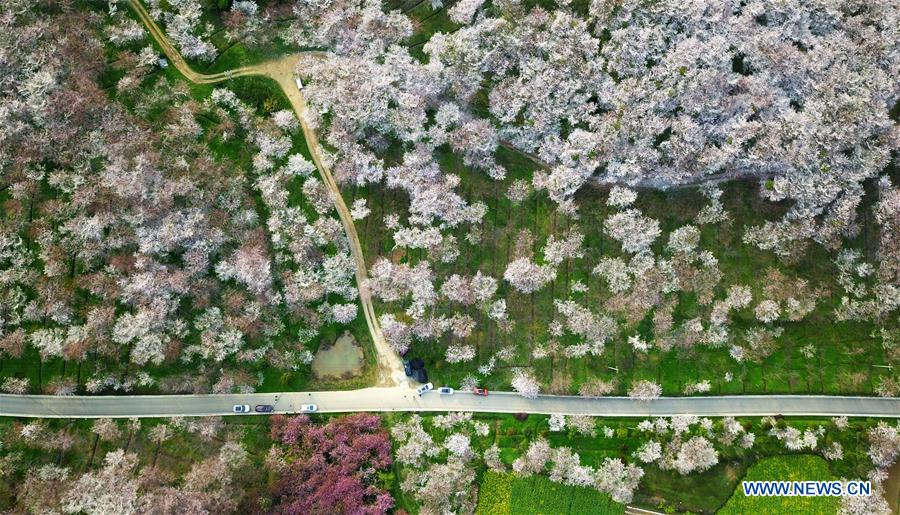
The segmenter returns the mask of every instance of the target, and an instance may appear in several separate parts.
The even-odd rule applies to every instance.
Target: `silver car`
[[[238,414],[248,413],[252,410],[251,409],[250,405],[244,404],[240,404],[236,405],[233,405],[232,412]]]
[[[433,384],[429,382],[419,387],[416,391],[417,394],[421,396],[422,395],[434,389],[434,388]]]

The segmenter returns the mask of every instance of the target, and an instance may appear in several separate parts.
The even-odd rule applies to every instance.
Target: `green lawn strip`
[[[736,486],[738,477],[746,468],[746,464],[740,460],[732,460],[717,465],[702,473],[683,475],[671,470],[663,470],[655,466],[645,466],[641,484],[635,495],[635,504],[667,512],[714,513],[726,500]]]
[[[840,499],[836,497],[747,497],[739,486],[726,504],[718,513],[722,515],[737,515],[751,513],[764,515],[790,513],[798,514],[820,515],[837,513],[840,505]],[[745,481],[802,481],[813,480],[828,481],[837,479],[831,472],[827,463],[822,457],[806,455],[795,455],[791,456],[781,456],[763,459],[749,468],[743,479]]]

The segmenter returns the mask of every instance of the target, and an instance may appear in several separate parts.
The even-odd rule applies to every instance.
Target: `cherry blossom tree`
[[[0,388],[3,392],[11,394],[25,394],[29,392],[30,386],[30,380],[27,378],[21,378],[7,377],[3,382]]]
[[[100,419],[96,419],[92,425],[91,430],[94,433],[101,439],[108,442],[114,441],[122,435],[117,423],[114,420],[106,418],[102,418]]]
[[[351,212],[351,217],[355,220],[361,220],[370,214],[371,210],[367,207],[366,203],[366,199],[361,198],[355,200],[352,205]]]
[[[296,20],[286,32],[286,41],[299,47],[312,48],[327,48],[340,55],[363,54],[369,53],[376,54],[383,52],[390,45],[400,43],[412,34],[412,25],[409,19],[398,11],[382,12],[381,5],[375,2],[360,0],[338,0],[321,3],[299,3],[293,6],[293,15]]]
[[[249,246],[245,245],[234,252],[229,260],[221,262],[216,266],[216,273],[222,280],[233,279],[247,286],[249,290],[255,293],[262,293],[270,287],[272,281],[270,260],[261,246]]]
[[[896,426],[892,426],[883,421],[869,431],[868,436],[870,446],[868,454],[872,462],[879,468],[888,468],[894,463],[900,454],[900,429]]]
[[[296,132],[299,128],[299,122],[294,114],[291,110],[284,109],[275,112],[271,115],[273,123],[281,129],[288,132]],[[235,2],[237,4],[243,2]],[[246,3],[252,3],[251,1]]]
[[[643,470],[635,465],[631,464],[626,464],[621,460],[617,458],[606,458],[601,466],[596,472],[596,484],[598,489],[609,494],[614,501],[625,504],[630,503],[633,498],[633,494],[644,474]]]
[[[596,422],[595,417],[587,415],[572,415],[567,418],[567,425],[581,435],[592,437],[596,436]]]
[[[551,432],[559,432],[564,430],[566,426],[566,416],[561,414],[552,414],[549,419],[549,428]]]
[[[596,378],[587,381],[581,385],[579,392],[582,397],[600,397],[608,395],[615,392],[617,380],[606,381]]]
[[[506,472],[506,465],[500,460],[500,448],[495,444],[485,450],[483,457],[486,466],[491,470],[497,472]]]
[[[662,457],[662,447],[660,443],[651,440],[642,445],[636,452],[635,455],[642,463],[653,463]]]
[[[131,453],[127,453],[122,450],[117,450],[109,453],[105,456],[102,468],[94,472],[87,473],[79,478],[63,498],[62,503],[65,511],[71,513],[137,513],[139,504],[138,495],[139,483],[134,474],[137,463],[137,456]]]
[[[332,512],[386,513],[395,504],[389,493],[377,486],[377,471],[385,469],[391,465],[390,441],[377,416],[357,414],[334,419],[323,425],[314,425],[306,416],[290,417],[274,416],[271,425],[272,437],[286,448],[286,452],[294,458],[280,472],[279,478],[273,487],[275,513]]]
[[[628,392],[629,397],[636,400],[647,401],[660,397],[662,393],[662,387],[659,385],[648,380],[640,380],[634,382]]]
[[[574,230],[570,230],[563,240],[556,240],[553,235],[550,236],[544,249],[544,257],[547,262],[555,266],[561,265],[564,260],[569,259],[581,258],[584,254],[581,249],[584,239],[584,235]]]
[[[539,265],[524,257],[510,261],[504,273],[504,279],[512,285],[519,293],[529,294],[540,289],[555,278],[556,274],[556,269],[550,265]]]
[[[604,229],[608,235],[621,243],[624,251],[631,253],[638,253],[648,251],[653,242],[660,236],[661,230],[657,221],[644,216],[637,209],[629,209],[613,215],[604,222]]]
[[[779,304],[774,301],[766,299],[760,302],[754,309],[754,313],[757,319],[765,323],[770,323],[778,319],[780,312]]]
[[[471,22],[476,12],[484,2],[484,0],[462,0],[457,2],[447,11],[450,18],[454,23],[463,24],[467,24]]]
[[[619,208],[626,208],[634,203],[637,199],[637,193],[633,190],[625,187],[617,186],[613,186],[610,191],[607,200],[607,205]]]
[[[506,2],[451,34],[436,33],[424,47],[431,63],[440,68],[457,98],[466,103],[482,86],[488,90],[490,113],[498,120],[500,136],[521,150],[538,154],[552,171],[539,181],[562,203],[593,174],[599,181],[656,187],[745,176],[760,179],[761,193],[775,201],[789,198],[796,201],[786,218],[753,232],[755,241],[780,251],[801,239],[813,239],[832,246],[835,235],[852,233],[863,180],[878,175],[889,161],[893,138],[889,111],[896,95],[889,85],[897,59],[886,46],[867,47],[863,41],[883,39],[892,28],[883,13],[895,11],[883,1],[865,12],[811,10],[800,3],[781,8],[762,3],[751,10],[730,6],[701,6],[688,14],[676,2],[646,4],[640,2],[621,9],[594,1],[585,20],[566,9],[551,11]],[[719,197],[710,194],[711,204],[700,213],[700,223],[722,221]],[[818,154],[816,134],[827,134],[825,147],[843,151]],[[852,99],[859,108],[845,113],[834,111],[844,99]],[[810,129],[801,135],[778,129],[788,125]],[[848,89],[847,77],[857,78],[866,87]],[[521,41],[542,41],[540,48],[522,48]]]
[[[538,439],[531,442],[525,454],[516,459],[512,465],[513,471],[517,474],[526,476],[542,472],[550,458],[552,450],[548,442],[543,439]]]
[[[539,386],[532,374],[524,369],[519,368],[515,370],[512,381],[512,388],[525,398],[536,398],[539,392]]]
[[[673,465],[675,469],[682,474],[688,474],[697,471],[701,472],[707,470],[718,462],[718,453],[714,448],[712,442],[701,436],[695,436],[682,443],[679,447]]]
[[[331,307],[332,313],[332,317],[335,322],[342,324],[348,324],[357,318],[358,306],[355,304],[337,304]]]
[[[393,314],[387,313],[379,316],[379,323],[386,340],[397,352],[401,354],[407,350],[411,342],[411,334],[409,326],[396,318]]]
[[[159,0],[152,0],[149,4],[149,9],[151,16],[164,22],[167,34],[176,44],[183,55],[189,58],[196,58],[207,61],[213,60],[217,54],[215,47],[203,38],[209,37],[210,27],[201,26],[202,9],[199,0],[180,0],[164,4],[172,10],[164,10]]]

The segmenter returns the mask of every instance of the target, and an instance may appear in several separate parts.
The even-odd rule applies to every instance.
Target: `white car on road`
[[[433,384],[429,382],[423,385],[416,390],[416,393],[421,396],[422,395],[434,389],[434,388]]]
[[[442,387],[438,388],[438,393],[441,395],[453,395],[454,393],[454,389],[450,387]]]
[[[307,413],[316,412],[318,408],[316,404],[301,404],[299,412],[302,413]]]
[[[237,405],[233,405],[232,412],[238,414],[246,413],[250,413],[251,409],[250,405],[244,404],[239,404]]]

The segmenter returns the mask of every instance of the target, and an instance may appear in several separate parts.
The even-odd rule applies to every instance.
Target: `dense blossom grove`
[[[303,57],[296,71],[307,80],[308,121],[323,133],[338,181],[349,188],[379,184],[407,195],[409,204],[382,219],[394,245],[392,255],[414,254],[417,259],[371,256],[370,288],[386,305],[380,319],[388,341],[401,353],[443,341],[447,363],[478,361],[480,376],[489,376],[498,360],[518,361],[562,354],[566,359],[601,354],[609,343],[626,338],[637,352],[705,347],[727,349],[736,364],[763,361],[779,347],[786,323],[806,320],[817,309],[841,320],[867,321],[880,329],[888,361],[896,360],[895,332],[900,301],[893,245],[896,180],[886,173],[899,133],[888,113],[898,100],[896,7],[889,2],[811,7],[795,4],[713,2],[633,4],[626,7],[595,0],[584,13],[562,5],[554,12],[513,1],[485,7],[479,1],[455,5],[448,14],[459,30],[431,34],[419,59],[402,43],[414,29],[399,11],[376,11],[365,2],[302,4],[295,10],[314,19],[346,19],[345,31],[312,23],[292,32],[298,44],[325,47],[330,54]],[[567,222],[568,231],[539,240],[529,231],[522,231],[502,270],[468,269],[496,281],[497,289],[473,302],[473,287],[460,272],[443,273],[483,243],[491,207],[480,198],[467,198],[465,176],[447,170],[442,160],[449,150],[474,172],[506,185],[510,171],[495,157],[501,146],[518,149],[542,163],[530,178],[513,180],[506,195],[514,203],[547,194]],[[701,234],[732,222],[715,182],[736,177],[758,181],[761,198],[789,205],[783,215],[745,228],[742,241],[791,264],[816,244],[827,249],[840,273],[838,284],[817,284],[775,268],[764,271],[767,285],[724,283],[720,259]],[[576,282],[569,297],[553,299],[559,317],[539,330],[539,341],[528,356],[505,348],[491,356],[473,344],[486,331],[510,334],[518,320],[509,317],[508,305],[558,286],[563,270],[585,258],[586,246],[598,232],[621,246],[595,263],[594,272],[609,295],[600,307],[579,303],[579,295],[594,288]],[[640,188],[666,188],[699,182],[707,202],[693,223],[669,230],[635,205]],[[613,211],[598,228],[580,225],[581,214],[595,207],[576,198],[578,191],[597,183],[614,183],[606,202]],[[857,251],[841,247],[861,233],[861,218],[872,219],[878,224],[879,253],[861,268]],[[675,314],[685,296],[697,297],[701,315],[681,322]],[[886,376],[877,385],[881,394],[897,394],[897,379]],[[653,334],[634,335],[635,325],[652,315]],[[686,393],[708,392],[707,377],[683,388]],[[732,329],[732,321],[749,313],[757,324]],[[367,12],[373,22],[364,25],[348,18],[352,12]],[[830,312],[834,294],[842,303]]]
[[[897,98],[897,6],[891,2],[833,3],[811,6],[803,3],[749,2],[636,2],[623,7],[611,2],[593,1],[585,18],[565,9],[550,12],[537,8],[529,10],[517,2],[503,2],[491,13],[451,34],[436,34],[426,46],[427,54],[461,100],[470,97],[478,84],[490,74],[490,113],[500,124],[500,135],[522,149],[539,154],[551,167],[550,190],[565,198],[599,170],[599,180],[663,186],[701,180],[711,176],[746,176],[772,180],[765,194],[774,200],[785,198],[797,200],[790,214],[776,229],[782,239],[807,238],[824,228],[824,238],[850,228],[852,207],[859,203],[862,181],[880,173],[897,144],[897,129],[887,115]],[[818,225],[811,218],[820,214],[830,223]]]
[[[764,2],[640,3],[622,7],[596,0],[583,12],[565,4],[553,11],[516,2],[454,4],[447,13],[459,30],[433,33],[415,53],[407,44],[420,29],[408,15],[367,0],[279,3],[264,8],[249,0],[217,7],[225,33],[217,31],[196,0],[148,3],[149,11],[188,60],[215,60],[218,39],[252,48],[278,42],[318,52],[301,54],[296,70],[306,83],[306,121],[323,136],[325,158],[343,189],[397,192],[401,201],[384,205],[354,194],[351,215],[360,225],[379,224],[388,232],[390,252],[366,256],[370,290],[382,303],[376,313],[386,340],[400,353],[439,346],[447,363],[478,365],[462,384],[470,387],[504,369],[508,384],[531,396],[539,389],[572,390],[520,367],[530,360],[601,356],[620,341],[636,354],[725,348],[735,365],[764,362],[786,343],[785,327],[821,316],[870,326],[888,364],[897,361],[900,285],[897,237],[900,190],[888,164],[898,144],[897,124],[888,115],[899,98],[897,8],[890,2],[809,6]],[[4,6],[2,48],[12,61],[3,70],[3,210],[0,256],[4,301],[0,311],[0,353],[17,358],[35,349],[43,360],[91,361],[86,390],[158,388],[168,391],[252,391],[262,379],[232,368],[237,362],[297,371],[312,359],[308,349],[323,326],[351,324],[359,315],[353,259],[329,191],[300,143],[299,122],[287,108],[263,113],[223,85],[197,100],[183,84],[161,77],[150,94],[141,87],[143,77],[157,73],[160,63],[142,27],[115,1],[104,15],[83,16],[61,29],[46,28],[24,0]],[[758,181],[760,198],[783,205],[780,215],[742,226],[741,244],[769,253],[787,266],[823,248],[833,272],[818,281],[777,266],[758,271],[764,282],[734,281],[710,235],[734,223],[717,181],[739,177]],[[499,267],[465,261],[495,235],[496,201],[470,193],[477,177],[523,213],[543,197],[555,204],[552,232],[520,228]],[[706,203],[691,222],[674,228],[647,212],[640,188],[665,188],[699,182]],[[159,378],[143,369],[120,376],[113,373],[116,361],[141,367],[203,362],[203,376]],[[105,45],[115,53],[121,74],[109,95],[98,87]],[[253,155],[242,165],[211,153],[208,145],[233,145],[237,137]],[[552,305],[539,322],[522,320],[522,304],[549,294]],[[612,388],[642,398],[660,395],[634,377]],[[511,166],[501,152],[520,151],[539,164],[532,173]],[[879,395],[898,395],[900,380],[886,372],[872,386]],[[481,346],[480,341],[521,334],[530,323],[528,344]],[[669,393],[705,393],[716,378],[708,375]],[[22,377],[9,377],[0,386],[10,393],[41,387]],[[591,277],[570,282],[571,269],[590,265]],[[615,183],[606,194],[585,194],[595,183]],[[79,386],[63,380],[52,393],[71,393]],[[590,226],[584,216],[601,208],[607,214]],[[814,342],[801,350],[810,360],[818,354]]]
[[[399,508],[385,486],[392,479],[407,499],[414,499],[422,513],[474,513],[481,492],[475,482],[478,469],[524,478],[543,473],[553,482],[599,490],[617,502],[631,503],[646,492],[647,471],[684,477],[723,467],[734,456],[785,454],[817,455],[835,464],[860,460],[877,495],[863,498],[845,497],[841,500],[841,514],[885,514],[891,512],[881,493],[888,470],[899,458],[900,427],[896,423],[851,421],[844,417],[793,422],[788,419],[707,418],[688,415],[641,419],[621,423],[588,416],[558,415],[502,425],[496,415],[451,412],[424,416],[413,414],[387,420],[374,415],[356,414],[315,421],[306,416],[275,416],[260,425],[225,424],[221,418],[171,419],[149,422],[145,428],[139,420],[96,419],[87,430],[45,421],[15,422],[0,437],[0,482],[23,477],[14,487],[20,507],[30,510],[46,509],[66,513],[173,513],[188,507],[192,512],[341,513],[386,513]],[[608,451],[601,456],[557,443],[587,438],[604,448],[607,440],[630,441],[618,451]],[[59,464],[58,457],[86,447],[92,449],[89,470]],[[185,469],[169,453],[189,440],[201,458]],[[516,428],[532,427],[540,430],[511,449],[509,435],[520,434]],[[844,450],[840,442],[852,442],[859,436],[865,441],[859,450]],[[31,468],[23,457],[23,450],[43,461]],[[257,466],[270,475],[270,483],[260,483]],[[268,425],[268,434],[254,434]]]
[[[848,429],[847,417],[839,417],[802,431],[790,425],[789,421],[765,417],[758,426],[730,417],[715,419],[686,415],[636,421],[633,433],[620,427],[616,432],[596,417],[551,415],[544,426],[551,433],[592,438],[600,441],[629,434],[641,444],[628,456],[583,458],[573,448],[551,445],[544,433],[531,439],[527,446],[521,446],[512,462],[501,460],[497,444],[475,443],[477,437],[492,436],[493,426],[474,419],[471,413],[453,412],[426,418],[413,414],[392,427],[396,457],[404,478],[401,488],[416,498],[425,513],[473,513],[474,488],[467,484],[474,475],[474,468],[482,464],[492,471],[523,477],[545,473],[550,480],[567,485],[593,488],[605,493],[618,503],[631,503],[645,476],[645,468],[654,468],[681,476],[703,473],[720,464],[720,455],[744,455],[753,451],[761,439],[768,451],[816,454],[835,463],[845,459],[841,444],[837,441]],[[877,492],[881,491],[885,471],[898,457],[896,446],[898,435],[896,425],[881,422],[868,430],[869,449],[867,460],[875,467],[866,479],[871,479]],[[858,513],[884,513],[884,498],[867,498],[871,510]],[[856,513],[858,499],[844,497],[841,513]]]
[[[129,1],[5,0],[0,3],[0,393],[70,395],[158,393],[239,393],[351,388],[389,381],[381,359],[392,352],[423,363],[437,386],[511,391],[529,400],[544,394],[625,397],[645,408],[664,396],[743,394],[841,394],[900,397],[900,3],[888,0],[592,0],[588,2],[328,0],[138,0],[190,67],[209,78],[194,81]],[[686,414],[610,426],[590,415],[481,419],[467,412],[430,415],[355,415],[327,418],[273,415],[268,424],[228,424],[215,417],[142,421],[101,418],[86,422],[11,421],[0,434],[0,487],[0,501],[14,499],[16,511],[75,513],[401,513],[413,502],[421,514],[475,513],[484,470],[522,478],[543,474],[553,482],[596,490],[619,504],[639,501],[647,477],[731,473],[730,464],[765,455],[810,454],[874,483],[875,499],[842,498],[841,513],[890,513],[883,496],[889,471],[900,458],[900,424],[884,421],[705,418]],[[325,385],[311,375],[317,355],[346,330],[362,338],[362,369]],[[615,439],[622,443],[596,452],[558,444],[566,438]],[[174,446],[190,440],[197,455]],[[73,461],[86,442],[91,455]],[[157,460],[183,462],[169,470]]]
[[[295,143],[298,124],[290,110],[263,115],[223,86],[198,102],[183,83],[159,78],[151,95],[137,91],[137,84],[158,65],[151,46],[135,54],[130,41],[149,46],[144,30],[118,11],[106,20],[91,15],[49,25],[22,2],[5,3],[0,49],[11,60],[2,69],[2,214],[0,221],[0,353],[17,359],[33,347],[44,361],[60,357],[78,363],[90,362],[83,379],[87,393],[153,387],[168,391],[252,391],[261,379],[233,367],[233,363],[267,365],[286,370],[298,370],[312,358],[304,347],[324,324],[347,324],[356,318],[355,268],[331,200],[312,173],[316,169]],[[125,73],[113,87],[121,102],[112,102],[98,84],[105,60],[99,30],[118,35],[110,40]],[[209,144],[230,145],[233,140],[252,150],[252,169],[212,154]],[[144,367],[180,363],[201,367],[200,372],[162,378]],[[180,11],[169,23],[189,25],[199,12],[191,2],[169,3]],[[5,391],[20,392],[30,387],[22,378],[11,378],[2,384]],[[55,383],[49,393],[74,393],[77,384]],[[301,190],[312,210],[288,201]],[[119,362],[131,363],[128,373],[120,374]]]
[[[193,420],[171,419],[144,430],[151,446],[150,461],[139,460],[140,451],[129,447],[142,425],[138,418],[119,422],[108,419],[98,419],[93,425],[93,451],[84,457],[86,467],[60,466],[60,459],[53,458],[52,462],[25,467],[24,479],[14,483],[17,505],[21,510],[39,512],[103,514],[174,513],[184,511],[195,513],[223,513],[240,511],[241,497],[233,494],[248,485],[250,454],[236,433],[225,431],[220,417]],[[17,424],[6,433],[2,441],[6,446],[23,445],[34,453],[50,453],[61,458],[65,453],[70,453],[84,435],[70,427],[52,428],[44,421],[33,421],[26,424]],[[209,449],[177,476],[163,464],[166,458],[160,459],[160,445],[178,439],[191,439]],[[11,479],[25,462],[20,451],[0,456],[0,478]],[[98,442],[111,450],[98,452]]]

